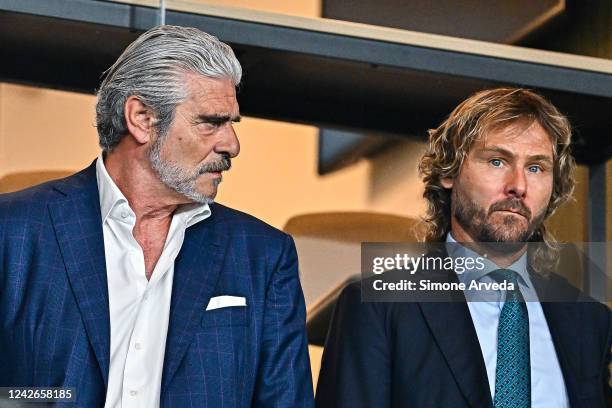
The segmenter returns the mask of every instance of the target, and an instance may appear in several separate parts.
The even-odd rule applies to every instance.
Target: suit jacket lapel
[[[422,302],[420,306],[430,329],[448,364],[458,385],[466,399],[473,408],[492,407],[492,402],[486,369],[479,343],[467,304],[463,302],[450,302],[444,303]]]
[[[110,331],[107,282],[103,235],[95,165],[95,160],[88,168],[66,179],[54,188],[66,197],[49,203],[49,210],[68,278],[84,323],[87,335],[101,370],[105,385],[108,381],[110,345]]]
[[[176,259],[175,264],[170,315],[162,379],[162,394],[171,381],[183,358],[194,334],[200,324],[203,314],[216,286],[221,270],[229,238],[216,221],[214,204],[211,208],[212,213],[211,217],[187,229],[183,245]]]
[[[434,338],[439,346],[460,389],[469,404],[475,408],[492,407],[493,404],[486,369],[479,342],[464,293],[452,293],[450,302],[423,302],[419,303],[421,309]],[[457,275],[453,270],[449,273],[437,271],[423,271],[424,277],[441,282],[459,283]],[[443,246],[432,249],[429,254],[443,259],[449,255]]]

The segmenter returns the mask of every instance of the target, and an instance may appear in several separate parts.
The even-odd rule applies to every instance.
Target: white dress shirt
[[[135,215],[125,197],[108,174],[100,154],[96,164],[96,171],[99,193],[107,273],[110,320],[110,364],[105,408],[160,407],[161,381],[169,319],[175,259],[182,246],[186,228],[211,216],[208,204],[195,204],[181,206],[175,211],[162,253],[149,280],[145,276],[144,252],[132,234],[136,221]]]
[[[532,408],[569,408],[569,404],[564,380],[550,332],[545,316],[530,278],[527,268],[527,259],[526,254],[508,268],[518,273],[519,290],[525,299],[529,317],[530,358],[531,372],[531,394]],[[485,300],[469,301],[478,297],[477,293],[465,293],[468,301],[468,306],[480,345],[486,368],[492,399],[495,392],[495,378],[497,359],[497,332],[500,316],[504,303],[505,292],[499,291],[488,291],[485,296]],[[481,270],[473,269],[458,275],[459,280],[468,286],[471,281],[485,282],[490,283],[495,281],[487,274],[500,267],[484,257],[485,268]],[[454,257],[478,257],[479,255],[456,242],[449,232],[446,239],[449,256]]]

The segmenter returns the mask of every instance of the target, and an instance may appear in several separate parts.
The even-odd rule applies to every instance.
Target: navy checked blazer
[[[313,395],[305,329],[305,307],[298,275],[296,251],[291,237],[248,215],[214,203],[209,218],[188,228],[181,251],[176,259],[160,401],[162,407],[313,407]],[[105,399],[109,368],[110,328],[103,234],[94,161],[87,169],[65,179],[46,183],[26,190],[0,196],[0,386],[75,387],[77,407],[102,407]],[[210,298],[219,295],[245,296],[248,307],[230,307],[204,311]]]

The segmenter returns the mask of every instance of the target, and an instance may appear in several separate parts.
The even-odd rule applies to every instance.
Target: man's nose
[[[232,123],[227,123],[219,133],[219,139],[214,151],[218,153],[226,153],[232,158],[236,157],[240,151],[240,146],[239,141],[233,127]]]
[[[518,166],[513,168],[511,172],[508,175],[506,180],[505,193],[519,198],[524,198],[527,188],[527,180],[525,170],[521,167]]]

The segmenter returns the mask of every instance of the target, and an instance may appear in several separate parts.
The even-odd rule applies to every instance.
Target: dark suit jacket
[[[331,327],[326,342],[316,394],[316,407],[323,408],[429,407],[434,408],[491,408],[492,401],[483,357],[467,304],[463,302],[362,303],[360,283],[356,282],[344,289],[336,306]],[[541,303],[550,330],[565,381],[571,408],[612,407],[612,395],[609,383],[610,349],[612,345],[612,323],[610,310],[604,305],[595,302]]]
[[[187,229],[182,249],[176,259],[161,392],[161,407],[308,407],[313,405],[311,378],[305,330],[305,307],[298,276],[296,253],[292,238],[248,215],[213,203],[211,217]],[[110,330],[103,235],[94,161],[90,167],[73,176],[0,197],[0,386],[38,386],[75,387],[78,407],[101,407],[104,403],[108,378]],[[245,296],[248,307],[231,307],[205,311],[210,298],[219,295]]]

